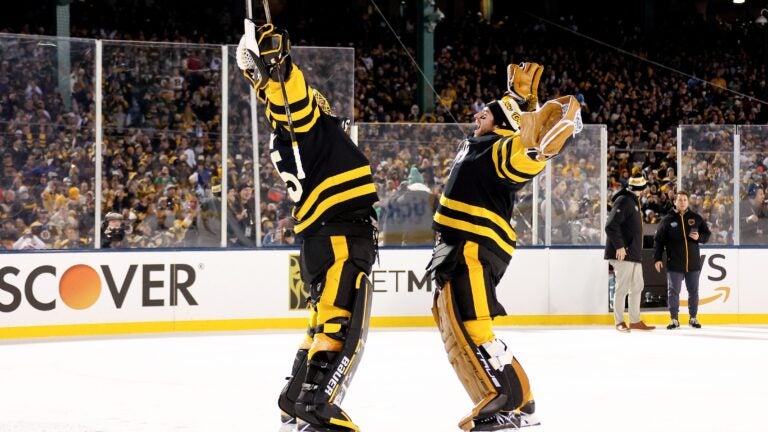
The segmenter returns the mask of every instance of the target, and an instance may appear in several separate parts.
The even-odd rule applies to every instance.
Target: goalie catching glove
[[[548,101],[539,109],[533,112],[522,113],[521,117],[520,134],[522,146],[527,149],[526,154],[532,159],[539,161],[545,161],[559,154],[567,143],[569,139],[579,133],[583,128],[579,103],[574,96],[565,96]]]
[[[538,105],[538,99],[537,92],[540,78],[542,74],[544,67],[536,63],[529,63],[514,64],[510,64],[507,69],[508,87],[509,93],[521,107],[526,111],[533,111],[537,109]]]
[[[236,51],[236,60],[238,66],[256,89],[262,89],[266,87],[269,79],[279,81],[281,77],[287,79],[292,69],[292,64],[290,54],[290,41],[286,30],[278,30],[271,24],[266,24],[257,28],[251,20],[245,18],[245,33],[241,38]]]

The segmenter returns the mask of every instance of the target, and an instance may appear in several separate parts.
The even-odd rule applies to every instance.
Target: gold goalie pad
[[[565,96],[549,101],[536,111],[521,113],[521,144],[528,150],[527,154],[533,159],[540,161],[545,161],[559,154],[569,138],[579,133],[583,128],[579,103],[574,96]]]
[[[484,408],[497,397],[498,393],[488,377],[474,352],[475,347],[468,337],[463,325],[457,318],[450,283],[446,283],[436,296],[433,303],[432,312],[440,332],[449,360],[461,382],[475,405],[471,412],[459,421],[459,427],[464,430],[469,430],[474,426],[473,418],[478,416]]]

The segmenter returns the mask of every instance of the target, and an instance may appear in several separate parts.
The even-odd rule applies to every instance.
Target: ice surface
[[[278,431],[279,417],[275,401],[291,365],[301,331],[273,333],[238,333],[57,341],[3,342],[0,346],[0,432],[201,432]],[[572,431],[765,431],[765,408],[768,401],[768,326],[708,326],[703,319],[704,328],[646,332],[618,333],[610,326],[578,327],[497,327],[497,335],[506,341],[528,372],[535,393],[541,425],[531,432]],[[343,406],[364,432],[431,432],[458,431],[457,422],[470,408],[470,402],[447,361],[436,329],[397,330],[371,330],[363,361]]]

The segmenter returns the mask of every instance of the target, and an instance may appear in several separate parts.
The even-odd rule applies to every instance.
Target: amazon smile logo
[[[703,305],[717,301],[719,298],[723,297],[723,303],[727,302],[729,297],[731,288],[724,286],[720,286],[722,287],[715,288],[714,291],[721,291],[715,294],[715,295],[699,299],[699,305]],[[680,306],[688,306],[688,300],[680,300]]]

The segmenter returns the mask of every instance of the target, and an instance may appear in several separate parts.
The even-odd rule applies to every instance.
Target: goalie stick
[[[273,67],[277,68],[277,73],[282,93],[292,147],[297,169],[297,179],[303,179],[306,177],[301,160],[299,150],[298,143],[295,133],[292,116],[290,108],[284,79],[279,62]],[[252,20],[253,14],[251,0],[245,0],[246,6],[246,12],[247,20],[245,20],[245,34],[251,36],[246,38],[246,42],[255,41],[255,26]],[[262,0],[266,20],[268,24],[272,24],[272,20],[268,0]],[[258,46],[248,48],[259,54]]]

